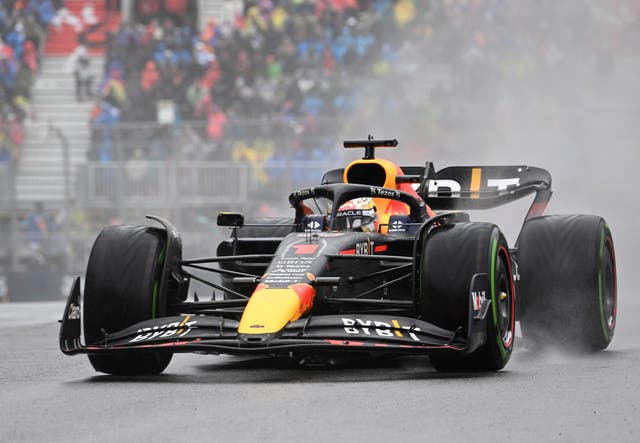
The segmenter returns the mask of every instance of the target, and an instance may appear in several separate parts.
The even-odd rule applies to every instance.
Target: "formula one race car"
[[[327,172],[320,185],[291,193],[289,200],[296,213],[293,219],[257,219],[250,223],[237,213],[219,213],[218,225],[231,228],[231,237],[219,244],[217,257],[184,260],[178,231],[164,218],[149,216],[163,227],[117,226],[104,228],[94,243],[87,269],[82,310],[79,279],[75,280],[61,321],[60,348],[66,354],[86,353],[95,370],[111,374],[149,374],[162,372],[177,351],[217,354],[289,356],[300,361],[318,361],[341,354],[376,355],[428,354],[435,369],[442,371],[495,371],[504,367],[513,351],[516,319],[520,321],[524,337],[541,346],[550,343],[586,350],[604,349],[611,342],[616,323],[616,271],[613,240],[608,226],[601,217],[584,215],[542,216],[551,195],[549,173],[543,169],[525,166],[451,167],[435,172],[433,165],[402,167],[374,156],[376,147],[396,147],[397,140],[369,140],[344,142],[345,147],[365,148],[365,156],[342,169]],[[515,247],[510,248],[497,225],[472,221],[464,210],[492,208],[535,193]],[[198,280],[220,291],[217,298],[207,302],[188,296],[190,280]],[[81,312],[85,344],[81,343]]]

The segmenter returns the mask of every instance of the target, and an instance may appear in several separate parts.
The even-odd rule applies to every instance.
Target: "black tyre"
[[[105,228],[99,235],[93,246],[87,268],[84,295],[84,335],[87,344],[99,342],[106,333],[116,332],[144,320],[165,316],[166,312],[166,301],[161,299],[158,291],[165,255],[165,233],[160,229],[143,226],[115,226]],[[117,375],[136,374],[154,374],[162,372],[170,362],[173,354],[147,352],[138,354],[89,355],[89,359],[96,371]]]
[[[615,331],[617,304],[616,271],[614,245],[609,227],[601,217],[589,215],[569,215],[565,216],[548,216],[532,219],[526,223],[520,236],[518,258],[520,276],[519,295],[522,301],[521,326],[524,338],[538,346],[557,345],[579,350],[598,350],[606,348],[613,337]]]
[[[449,330],[462,329],[464,336],[467,332],[469,319],[469,300],[472,277],[476,274],[486,274],[489,279],[491,306],[486,319],[487,330],[485,344],[469,355],[435,354],[430,357],[433,365],[438,371],[495,371],[504,367],[510,358],[515,338],[515,298],[509,249],[504,237],[496,226],[488,223],[462,223],[436,229],[430,233],[424,244],[420,273],[421,315],[424,320]]]

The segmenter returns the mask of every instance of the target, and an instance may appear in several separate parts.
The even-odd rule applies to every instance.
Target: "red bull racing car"
[[[612,234],[603,218],[589,215],[542,216],[551,195],[551,178],[547,170],[526,166],[455,166],[436,171],[432,165],[403,167],[375,156],[376,148],[397,146],[397,140],[373,140],[345,141],[344,147],[365,148],[365,157],[324,175],[321,185],[293,192],[288,198],[295,212],[294,219],[258,219],[251,221],[236,213],[219,213],[218,225],[231,228],[231,237],[219,244],[216,258],[183,259],[179,231],[167,220],[149,215],[159,226],[117,226],[105,228],[96,239],[87,267],[82,308],[80,280],[76,278],[63,314],[59,345],[65,354],[85,353],[96,370],[110,374],[150,374],[163,372],[174,353],[192,352],[216,354],[288,356],[302,360],[363,353],[382,356],[428,354],[435,369],[442,371],[496,371],[506,366],[514,346],[516,320],[520,321],[524,337],[541,346],[550,343],[586,350],[604,349],[611,342],[616,323],[616,268]],[[517,241],[510,248],[498,225],[472,221],[466,210],[489,209],[529,195],[534,196]],[[206,302],[187,294],[192,279],[212,287],[224,296]]]

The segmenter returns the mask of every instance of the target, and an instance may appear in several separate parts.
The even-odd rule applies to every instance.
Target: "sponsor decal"
[[[458,181],[451,179],[439,179],[437,180],[429,180],[427,188],[429,197],[448,196],[455,198],[461,198],[462,186]],[[520,178],[493,179],[487,179],[486,184],[486,188],[497,188],[497,191],[503,191],[513,186],[519,186],[520,182]],[[481,172],[481,168],[473,168],[471,181],[469,188],[471,198],[479,198],[480,194]]]
[[[341,237],[345,235],[345,232],[326,232],[320,231],[316,233],[314,233],[314,236],[320,238]],[[301,237],[308,238],[308,234],[304,233],[300,233],[296,234],[297,237]]]
[[[321,225],[318,221],[314,220],[312,220],[306,225],[306,229],[308,230],[315,231],[321,230]]]
[[[428,187],[428,192],[429,196],[438,196],[442,192],[446,194],[450,194],[450,196],[455,198],[460,197],[461,185],[457,181],[453,180],[429,180]]]
[[[72,303],[69,307],[69,310],[67,314],[67,319],[70,320],[79,320],[80,318],[80,306]]]
[[[344,326],[344,330],[347,334],[371,336],[376,337],[408,337],[415,341],[421,341],[415,333],[421,330],[414,325],[410,326],[402,325],[397,320],[393,319],[390,323],[374,320],[369,320],[358,318],[349,318],[343,317],[342,320]]]
[[[497,187],[499,191],[505,190],[510,186],[519,186],[520,178],[510,178],[508,179],[490,179],[486,182],[488,187]]]
[[[138,329],[137,333],[138,335],[129,341],[130,343],[147,341],[155,339],[162,339],[172,337],[183,337],[189,333],[193,325],[197,324],[197,320],[189,321],[192,316],[186,316],[182,322],[175,322],[163,325],[143,328]]]
[[[371,196],[375,197],[390,198],[399,198],[400,194],[400,191],[383,188],[374,187],[370,187]]]
[[[313,188],[307,188],[309,189],[305,189],[294,192],[294,195],[297,197],[303,197],[315,195],[315,189]]]
[[[400,232],[405,231],[404,225],[403,221],[399,220],[395,220],[391,223],[389,231],[392,232]]]
[[[356,255],[372,255],[373,253],[374,242],[368,240],[365,242],[356,243],[355,252]]]
[[[476,274],[472,277],[470,290],[471,304],[471,308],[474,319],[484,319],[491,305],[491,295],[488,296],[489,287],[489,279],[488,275],[483,273],[484,274]]]
[[[472,291],[473,309],[474,311],[478,311],[481,309],[483,300],[487,299],[486,298],[486,294],[485,291]]]
[[[339,211],[336,213],[336,217],[355,216],[361,216],[363,215],[363,211],[358,209],[348,209],[350,210],[345,210]]]
[[[282,257],[278,258],[274,265],[270,268],[267,276],[263,281],[268,284],[287,284],[303,282],[308,272],[315,260],[315,256],[308,256],[311,254],[315,254],[316,250],[311,251],[311,248],[318,248],[318,245],[295,245],[291,248],[297,247],[302,249],[294,249],[296,255],[291,257]]]
[[[375,242],[368,240],[365,242],[356,243],[355,249],[343,250],[338,253],[341,255],[372,255],[378,252],[383,252],[387,250],[387,245],[383,245],[375,246]]]

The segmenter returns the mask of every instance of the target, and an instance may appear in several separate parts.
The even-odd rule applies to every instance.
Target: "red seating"
[[[76,19],[76,26],[73,26],[68,20],[64,20],[61,24],[56,25],[55,18],[49,26],[49,32],[47,41],[44,52],[47,55],[67,55],[71,54],[78,44],[78,37],[80,33],[87,32],[86,37],[86,42],[90,55],[100,55],[104,54],[105,48],[105,39],[108,32],[113,32],[117,31],[121,20],[121,12],[113,13],[108,16],[105,10],[105,2],[98,0],[67,0],[64,4],[69,13]],[[97,20],[97,26],[89,32],[89,26],[82,20],[82,11],[84,7],[89,5],[92,6],[94,15]]]

